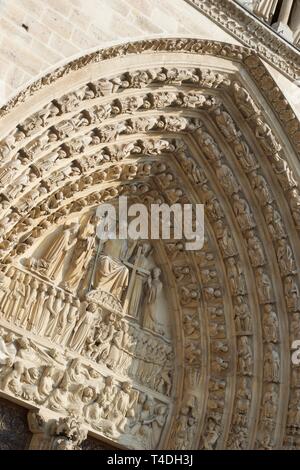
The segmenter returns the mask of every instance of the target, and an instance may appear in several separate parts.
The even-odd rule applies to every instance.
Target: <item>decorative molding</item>
[[[253,15],[233,0],[184,0],[194,7],[227,32],[228,32],[261,57],[284,74],[294,80],[300,78],[300,52],[296,47],[285,40],[261,20]]]

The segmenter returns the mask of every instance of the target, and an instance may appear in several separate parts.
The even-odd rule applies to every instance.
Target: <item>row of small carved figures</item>
[[[90,148],[95,152],[100,149],[94,147],[104,142],[109,142],[113,140],[113,136],[127,134],[127,129],[129,125],[126,120],[122,125],[114,126],[107,126],[102,129],[95,129],[87,134],[67,142],[58,147],[37,161],[38,153],[44,149],[40,147],[43,138],[40,138],[34,142],[35,146],[31,151],[25,148],[18,152],[18,154],[10,160],[7,165],[2,167],[0,173],[0,187],[6,187],[5,194],[2,194],[3,206],[7,205],[7,200],[13,200],[26,190],[26,185],[37,182],[39,178],[46,178],[46,174],[53,170],[60,162],[73,159],[74,162],[64,169],[70,173],[80,174],[84,168],[86,169],[100,163],[108,158],[113,159],[111,149],[103,148],[95,155],[86,156],[79,162],[74,159],[75,156],[84,153]],[[192,131],[198,128],[201,124],[199,119],[174,117],[169,117],[165,127],[165,131],[173,132],[186,131]],[[140,132],[161,130],[161,126],[164,121],[158,118],[140,118],[130,124],[140,128]],[[26,167],[26,165],[34,160],[33,164],[28,167],[22,173],[22,167]],[[123,179],[135,176],[130,174],[126,175],[124,171]],[[110,178],[103,173],[103,181]],[[54,134],[49,133],[49,138]],[[43,184],[47,187],[47,182]],[[48,146],[49,145],[45,145],[45,150]]]
[[[35,183],[36,186],[31,189],[30,195],[36,199],[46,194],[60,185],[66,177],[73,178],[81,175],[83,176],[76,181],[71,182],[64,191],[66,196],[72,188],[75,190],[76,185],[82,190],[90,184],[98,184],[105,181],[122,179],[121,180],[127,181],[136,177],[145,177],[150,175],[151,169],[151,165],[142,165],[130,164],[121,166],[119,165],[113,167],[108,171],[100,170],[90,175],[86,174],[88,170],[92,170],[106,162],[119,161],[132,153],[140,154],[144,154],[146,150],[150,151],[154,155],[163,151],[168,151],[167,145],[167,141],[161,139],[156,142],[152,141],[150,148],[142,144],[142,141],[137,140],[135,144],[117,145],[113,148],[106,147],[90,155],[86,155],[79,158],[74,158],[77,154],[75,150],[65,144],[53,152],[28,167],[18,176],[15,174],[20,167],[18,159],[11,161],[9,166],[3,167],[0,171],[0,187],[6,187],[4,191],[0,194],[0,203],[3,210],[9,208],[12,201],[24,194],[19,211],[26,201],[28,188]],[[64,168],[57,168],[57,165],[62,159],[65,164]],[[52,198],[51,204],[55,209],[55,198]],[[73,145],[79,145],[77,140]],[[30,161],[25,161],[26,165]]]
[[[103,181],[107,176],[105,171],[100,170],[95,172],[91,175],[84,175],[79,180],[72,182],[53,193],[46,202],[42,200],[37,204],[37,199],[44,196],[54,188],[58,188],[67,176],[78,176],[86,171],[85,166],[93,168],[99,164],[103,156],[95,154],[85,162],[72,161],[72,164],[63,169],[53,173],[50,179],[43,181],[16,203],[14,210],[10,209],[1,220],[0,228],[0,232],[4,233],[14,226],[11,235],[18,236],[22,233],[27,231],[33,220],[57,210],[63,201],[69,199],[74,192],[78,190],[82,191],[85,188],[89,188],[93,184],[97,184]],[[118,189],[114,187],[89,194],[87,201],[92,204],[118,196],[119,194],[136,196],[136,190],[138,189],[142,192],[147,204],[145,192],[149,192],[148,203],[154,203],[155,199],[160,200],[158,191],[152,190],[149,184],[139,183],[135,183],[129,184],[125,181]],[[142,164],[138,165],[125,165],[113,167],[111,176],[117,179],[124,170],[124,178],[131,178],[130,172],[133,171],[133,176],[138,173],[141,178],[149,177],[154,163]],[[161,140],[149,143],[151,148],[146,150],[151,152],[154,151],[154,155],[163,151],[168,151],[176,147],[165,140]],[[173,187],[167,190],[167,196],[170,202],[178,201],[183,195],[182,190],[176,187]],[[16,181],[10,190],[16,195],[16,191],[20,187],[23,192],[28,188],[27,179],[23,179],[24,174],[21,178],[19,186]],[[168,173],[164,174],[164,169],[167,165],[161,164],[161,168],[156,169],[163,174],[158,178],[162,186],[166,179],[170,185],[170,176],[175,181],[173,176]],[[4,210],[9,208],[10,202],[8,199],[9,191],[5,195],[0,193],[0,207]],[[122,155],[129,154],[132,149],[128,144],[119,149]],[[20,222],[23,213],[31,209],[26,220]],[[74,204],[79,211],[80,200],[73,202],[69,208],[70,211]],[[131,145],[137,149],[139,154],[143,153],[143,148]],[[4,254],[7,243],[7,239],[1,246]],[[63,209],[68,209],[68,206]]]
[[[80,301],[50,286],[50,294],[47,298],[47,287],[44,283],[39,296],[39,284],[36,278],[31,279],[34,289],[34,296],[31,295],[31,282],[27,285],[24,281],[26,274],[20,272],[12,281],[11,290],[4,292],[0,304],[4,318],[17,323],[21,319],[20,324],[41,334],[40,325],[44,325],[44,334],[54,341],[64,345],[68,344],[74,350],[85,353],[95,360],[104,360],[109,367],[119,367],[128,370],[133,360],[128,353],[128,346],[131,342],[131,347],[137,344],[136,351],[143,360],[141,367],[137,368],[136,373],[141,375],[141,378],[145,377],[145,370],[151,369],[158,370],[166,372],[166,362],[170,371],[170,358],[171,350],[164,344],[158,345],[156,339],[150,337],[150,342],[143,339],[136,343],[134,339],[129,336],[128,332],[129,326],[124,322],[119,322],[111,315],[97,324],[95,314],[98,307],[94,304],[89,304],[79,317]],[[250,355],[247,337],[241,337],[239,343],[243,343],[243,347],[249,350],[247,354]],[[20,288],[25,286],[25,295],[22,304]],[[218,368],[224,368],[225,363],[223,359]],[[26,300],[26,286],[30,292]],[[65,295],[70,302],[64,303]],[[68,321],[70,311],[72,322]],[[151,351],[154,352],[155,357],[151,357]],[[146,354],[140,354],[141,349]],[[168,387],[170,378],[166,381]],[[39,319],[36,323],[32,320]],[[51,313],[55,317],[51,319]],[[149,375],[155,377],[155,373]],[[169,377],[168,373],[163,376]]]
[[[0,300],[0,308],[3,318],[10,322],[32,331],[37,334],[85,355],[96,361],[101,362],[112,368],[117,368],[139,377],[142,382],[155,385],[159,388],[167,388],[169,394],[171,383],[170,375],[172,355],[172,348],[164,341],[133,327],[128,325],[126,321],[120,319],[114,314],[108,314],[104,317],[98,314],[98,310],[92,302],[86,306],[73,296],[20,271],[13,278],[14,268],[9,271],[11,277],[10,286],[6,290],[2,289],[2,296]]]
[[[30,329],[36,333],[43,335],[44,334],[54,340],[56,335],[46,333],[50,330],[46,324],[47,315],[43,314],[43,311],[48,309],[52,311],[56,310],[54,317],[58,316],[56,326],[57,330],[61,330],[61,337],[65,332],[60,326],[66,318],[68,322],[73,318],[73,314],[78,317],[81,305],[81,302],[70,294],[56,287],[40,281],[28,273],[16,271],[12,267],[7,274],[11,281],[8,289],[2,289],[2,297],[0,301],[0,306],[3,318],[13,323]],[[133,325],[128,325],[124,322],[118,322],[114,313],[105,316],[100,319],[87,337],[86,348],[79,348],[88,350],[91,357],[100,356],[106,342],[110,343],[115,332],[122,330],[130,335],[126,340],[126,344],[120,345],[120,349],[124,349],[133,355],[145,358],[150,362],[161,364],[165,362],[165,355],[170,353],[171,349],[166,342],[161,339],[136,329]],[[22,319],[25,305],[28,312],[41,309],[33,315],[28,314]],[[30,292],[33,290],[34,294],[26,297],[26,289],[22,290],[24,286],[29,288]],[[51,309],[46,301],[52,296],[53,305]],[[60,301],[58,309],[54,302],[57,297]],[[66,337],[63,341],[56,341],[63,345],[67,344]],[[100,343],[103,345],[102,350],[97,347]],[[70,309],[67,316],[64,311]],[[40,327],[43,322],[45,329]],[[145,350],[145,355],[139,352]],[[32,317],[37,321],[30,321]],[[123,337],[119,332],[119,338]]]
[[[233,430],[228,441],[228,448],[235,449],[243,449],[248,448],[248,430],[243,429],[244,424],[247,424],[247,416],[245,410],[250,408],[251,396],[251,391],[245,378],[241,378],[239,384],[238,395],[239,397],[233,420],[234,423]],[[268,385],[263,397],[263,403],[261,417],[261,422],[262,426],[257,441],[258,448],[272,448],[271,442],[273,438],[272,430],[274,430],[276,423],[276,418],[279,395],[278,389],[274,383]],[[300,389],[298,389],[294,398],[289,405],[287,417],[288,430],[293,437],[300,436],[300,412],[299,408],[300,398]],[[219,434],[221,422],[220,415],[216,412],[211,411],[209,415],[207,432],[203,436],[203,449],[212,450]],[[216,404],[214,404],[211,410],[216,409]],[[220,406],[224,408],[224,400]]]
[[[0,369],[0,384],[3,391],[12,393],[16,396],[39,405],[41,404],[57,412],[67,412],[81,416],[94,427],[109,434],[128,432],[134,434],[140,430],[138,423],[141,413],[148,414],[149,424],[159,417],[165,421],[168,405],[159,402],[151,396],[133,389],[130,380],[118,384],[112,376],[103,377],[91,367],[83,365],[79,358],[70,361],[63,370],[56,360],[55,351],[43,351],[43,360],[47,354],[50,364],[34,366],[41,357],[41,351],[28,339],[18,338],[12,333],[1,330],[0,341],[1,356]]]
[[[239,336],[237,342],[237,374],[243,376],[252,376],[254,368],[254,360],[252,338],[248,336]],[[280,356],[276,345],[272,343],[266,343],[263,358],[263,371],[264,381],[278,383],[280,380]],[[212,372],[218,375],[223,373],[224,371],[228,371],[232,366],[232,362],[230,358],[230,349],[227,341],[219,340],[212,343],[213,350],[219,353],[215,358],[211,364]]]
[[[107,314],[103,321],[94,329],[88,337],[82,354],[98,362],[103,362],[110,367],[114,369],[119,369],[124,374],[133,377],[141,383],[169,396],[172,388],[173,355],[172,346],[164,341],[149,334],[143,334],[141,330],[125,322],[116,322],[113,314]]]
[[[128,112],[135,110],[160,109],[166,107],[175,108],[181,106],[188,108],[211,108],[220,105],[218,100],[210,96],[206,96],[201,93],[164,92],[146,94],[141,97],[133,97],[122,100],[113,100],[112,104],[101,106],[95,106],[88,110],[83,110],[77,115],[52,127],[40,136],[30,142],[13,156],[11,150],[13,146],[9,141],[1,144],[0,149],[0,161],[11,164],[6,168],[7,172],[16,165],[26,165],[44,150],[49,150],[67,137],[72,136],[78,128],[100,124],[104,118],[113,117],[117,114]],[[201,125],[199,119],[170,116],[149,117],[138,117],[134,119],[128,119],[116,125],[108,125],[101,128],[90,129],[89,134],[73,139],[57,149],[62,152],[65,147],[65,155],[58,158],[67,158],[72,153],[82,153],[87,145],[93,146],[114,140],[116,136],[122,134],[126,135],[138,132],[155,131],[178,132],[184,130],[193,131]],[[18,129],[16,133],[17,142],[21,140],[24,133]],[[9,175],[4,171],[3,176],[7,181]],[[2,174],[0,179],[2,183]]]
[[[246,296],[238,295],[235,299],[235,303],[233,313],[234,313],[236,329],[239,335],[244,332],[248,334],[252,333],[252,323],[250,310]],[[263,326],[264,340],[267,342],[273,342],[275,343],[279,341],[279,324],[278,317],[274,309],[272,304],[265,304],[263,308],[264,312],[263,317]],[[210,323],[210,334],[214,337],[221,337],[225,331],[219,323],[222,319],[224,314],[222,307],[210,307],[209,311],[211,315],[211,320],[217,320],[217,321]],[[195,337],[199,328],[199,320],[196,319],[187,314],[184,319],[184,329],[187,337]],[[184,286],[182,287],[184,296],[181,300],[181,305],[192,305],[192,299],[199,297],[199,292],[195,290]],[[296,323],[299,319],[300,314],[295,312],[293,322]],[[204,295],[206,298],[206,293],[204,289]]]
[[[40,186],[36,188],[36,195],[43,196],[52,190],[58,188],[57,191],[53,192],[46,202],[42,200],[37,204],[35,195],[30,202],[30,196],[20,201],[19,208],[24,207],[24,203],[29,208],[35,201],[35,206],[30,213],[30,217],[34,219],[47,214],[54,210],[59,208],[63,201],[70,199],[75,192],[80,192],[93,186],[108,180],[117,180],[119,179],[125,183],[118,188],[112,188],[98,193],[104,197],[110,194],[117,196],[121,195],[134,197],[136,192],[142,193],[145,203],[153,202],[153,197],[158,197],[160,195],[162,202],[165,198],[170,203],[180,202],[185,202],[183,191],[179,188],[176,180],[172,174],[164,171],[168,168],[165,164],[153,161],[146,164],[144,162],[137,164],[120,164],[113,166],[107,171],[99,170],[89,175],[83,176],[76,180],[62,187],[59,186],[66,176],[77,176],[83,172],[82,165],[75,161],[73,167],[68,167],[58,172],[46,182],[42,182]],[[141,179],[147,179],[147,182],[137,182],[129,183],[126,181],[134,178]],[[12,221],[18,221],[14,214],[3,219],[9,223]],[[163,198],[156,188],[157,184],[160,190],[165,187],[165,193]],[[2,202],[2,206],[10,205],[7,200]],[[27,186],[22,183],[23,189]],[[166,188],[172,184],[172,187]]]
[[[201,126],[201,120],[197,118],[172,115],[167,116],[161,115],[157,116],[137,117],[124,120],[115,124],[105,125],[96,128],[97,118],[99,111],[99,107],[88,111],[83,111],[76,116],[53,126],[40,136],[36,138],[17,152],[15,156],[10,155],[11,160],[20,170],[22,165],[27,164],[34,160],[41,173],[43,172],[43,167],[50,168],[43,159],[48,154],[48,158],[53,164],[54,152],[56,155],[56,160],[67,158],[74,154],[82,154],[90,147],[94,147],[104,143],[114,142],[118,136],[127,135],[152,131],[155,132],[179,132],[181,131],[192,132]],[[169,93],[163,96],[157,95],[157,99],[161,99],[161,104],[169,105],[174,103],[184,94],[173,93]],[[207,102],[207,98],[202,95],[194,94],[192,99],[200,105]],[[85,134],[75,137],[79,127],[85,128]],[[4,171],[0,178],[1,184],[8,179],[7,173]],[[149,99],[149,95],[145,95],[144,102]],[[63,141],[73,135],[74,136],[71,140]],[[42,153],[44,157],[36,161],[38,157],[42,157]],[[192,100],[191,94],[188,99]],[[3,163],[9,163],[4,160]]]
[[[11,146],[31,135],[39,129],[46,126],[51,118],[74,111],[79,106],[82,101],[90,100],[130,88],[141,88],[152,83],[165,83],[178,85],[183,82],[208,87],[218,87],[222,82],[227,85],[231,83],[226,75],[208,70],[192,69],[181,69],[175,68],[169,69],[163,68],[148,70],[141,70],[134,72],[127,72],[120,76],[108,80],[104,79],[100,79],[93,83],[89,83],[77,90],[69,93],[63,96],[59,99],[54,100],[42,108],[42,110],[32,115],[19,125],[8,137]]]

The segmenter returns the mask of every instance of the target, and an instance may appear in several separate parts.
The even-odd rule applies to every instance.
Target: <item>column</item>
[[[278,20],[279,23],[285,23],[287,26],[294,0],[283,0],[283,3],[280,12]]]
[[[289,22],[289,26],[292,30],[294,34],[294,43],[296,44],[300,42],[300,0],[295,0],[294,2],[292,11]]]
[[[293,4],[293,0],[283,0],[283,2],[278,19],[276,23],[272,25],[272,28],[280,35],[286,39],[291,42],[293,42],[293,34],[292,30],[288,27],[288,22]]]
[[[277,6],[278,0],[264,0],[260,1],[256,1],[255,4],[254,9],[254,13],[259,17],[260,17],[269,23],[271,20],[273,16]]]

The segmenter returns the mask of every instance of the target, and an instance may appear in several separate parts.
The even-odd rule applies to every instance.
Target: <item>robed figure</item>
[[[152,249],[151,245],[148,243],[143,243],[141,248],[141,252],[138,257],[138,253],[133,260],[136,264],[136,268],[137,272],[134,281],[133,289],[132,290],[129,305],[129,314],[135,318],[138,318],[139,313],[141,306],[144,289],[147,282],[147,277],[146,270],[149,265],[149,261],[148,257]]]
[[[92,284],[95,289],[99,288],[114,295],[120,301],[123,292],[128,285],[129,271],[125,264],[123,264],[121,260],[126,256],[127,248],[127,244],[126,240],[120,239],[109,239],[104,244],[101,252],[98,257]]]
[[[76,291],[81,280],[84,276],[84,274],[87,268],[93,252],[95,241],[95,220],[94,216],[90,216],[90,217],[86,223],[84,223],[79,231],[75,245],[73,250],[72,257],[69,267],[64,277],[63,287],[72,292]]]
[[[163,285],[160,279],[161,271],[159,268],[156,267],[152,269],[151,275],[148,278],[146,288],[146,294],[144,307],[143,326],[151,330],[157,330],[156,324],[157,324],[156,312],[157,308],[157,299],[162,289]]]
[[[47,252],[43,257],[43,261],[46,261],[47,266],[45,274],[52,279],[56,279],[58,275],[62,268],[67,252],[73,247],[76,242],[76,234],[79,228],[79,224],[75,222],[69,225],[65,224],[62,231],[55,239],[51,246]]]

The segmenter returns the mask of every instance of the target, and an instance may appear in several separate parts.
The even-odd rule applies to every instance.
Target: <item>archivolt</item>
[[[159,249],[174,308],[177,368],[173,393],[174,407],[162,445],[166,448],[263,448],[298,447],[299,425],[297,413],[297,393],[300,381],[290,362],[291,325],[298,325],[299,282],[298,271],[300,256],[297,252],[300,224],[300,201],[298,177],[299,123],[260,60],[247,49],[220,43],[187,39],[157,39],[102,50],[73,62],[35,83],[2,109],[1,174],[1,254],[3,271],[11,264],[18,266],[56,225],[62,224],[69,215],[85,211],[125,193],[133,200],[145,202],[204,202],[206,209],[206,242],[203,251],[190,253],[184,251],[180,242],[159,242]],[[187,325],[191,312],[196,317],[199,333],[190,337]],[[189,266],[189,276],[179,276],[177,267]],[[216,271],[217,277],[209,278],[210,271]]]

